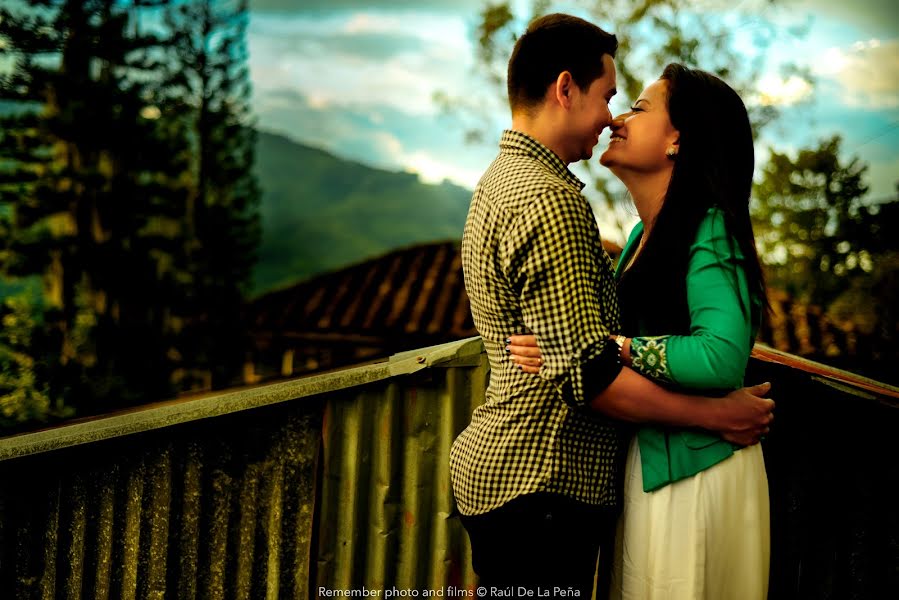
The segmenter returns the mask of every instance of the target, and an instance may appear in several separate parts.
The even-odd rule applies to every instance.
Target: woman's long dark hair
[[[619,290],[625,315],[625,329],[636,327],[635,316],[650,333],[667,334],[689,333],[689,316],[686,300],[686,278],[690,247],[693,243],[699,226],[712,206],[719,208],[723,214],[726,229],[740,247],[750,293],[762,306],[767,306],[764,279],[754,240],[749,211],[754,163],[754,151],[751,127],[746,109],[738,94],[715,75],[669,63],[660,78],[668,82],[668,110],[672,124],[679,133],[679,146],[666,195],[639,256],[620,281]],[[761,317],[750,305],[743,308],[755,320]]]

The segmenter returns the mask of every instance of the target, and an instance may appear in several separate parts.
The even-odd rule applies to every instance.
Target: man
[[[608,104],[616,92],[616,37],[581,19],[556,13],[534,21],[515,45],[508,68],[508,90],[513,127],[502,135],[499,155],[477,185],[464,231],[462,249],[464,275],[476,327],[481,334],[490,359],[491,375],[485,403],[474,411],[470,426],[455,440],[450,457],[454,494],[472,545],[472,561],[483,586],[501,595],[559,596],[562,589],[582,598],[591,595],[599,551],[603,556],[598,592],[605,596],[618,507],[626,434],[620,421],[651,422],[703,428],[721,432],[726,439],[745,444],[755,442],[770,420],[773,401],[756,397],[768,391],[766,386],[736,392],[721,400],[669,392],[620,365],[619,347],[608,338],[620,328],[612,264],[603,249],[592,210],[581,192],[583,185],[566,166],[591,157],[601,131],[612,122]],[[536,334],[544,360],[538,376],[525,374],[504,356],[507,335],[524,332]]]

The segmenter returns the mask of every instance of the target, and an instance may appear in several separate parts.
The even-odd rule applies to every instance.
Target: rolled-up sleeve
[[[608,314],[609,307],[617,306],[614,287],[609,276],[611,264],[602,247],[595,219],[585,198],[566,189],[547,190],[519,215],[504,239],[502,266],[512,288],[518,294],[524,325],[536,336],[544,361],[539,376],[554,383],[559,388],[565,402],[574,406],[583,406],[609,385],[622,369],[617,346],[608,340],[611,327],[615,327],[617,316]]]

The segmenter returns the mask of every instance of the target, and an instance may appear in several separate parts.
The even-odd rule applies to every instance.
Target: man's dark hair
[[[587,21],[570,15],[555,13],[538,18],[531,22],[527,30],[516,42],[508,66],[507,87],[511,110],[533,108],[544,98],[548,86],[564,71],[570,72],[575,83],[581,90],[587,90],[593,82],[604,74],[602,55],[607,54],[614,58],[618,43],[616,36]]]

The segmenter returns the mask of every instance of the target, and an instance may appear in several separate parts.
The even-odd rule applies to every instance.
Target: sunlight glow
[[[759,84],[758,100],[760,104],[767,106],[786,106],[798,103],[809,97],[812,92],[812,86],[804,79],[795,75],[789,77],[785,79],[776,75],[769,75],[762,78]]]

